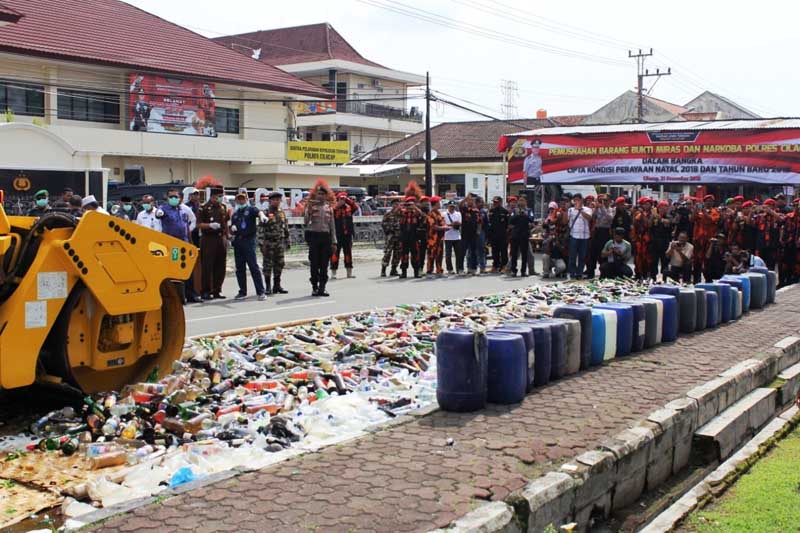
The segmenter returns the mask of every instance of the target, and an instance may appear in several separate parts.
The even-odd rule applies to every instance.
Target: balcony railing
[[[416,122],[422,122],[423,115],[416,108],[412,108],[410,111],[405,109],[364,102],[343,102],[339,101],[337,104],[337,112],[351,113],[374,117],[400,120]]]

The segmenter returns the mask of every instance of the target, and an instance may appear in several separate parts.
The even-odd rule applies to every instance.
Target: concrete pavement
[[[209,301],[202,304],[190,304],[186,306],[186,318],[187,336],[203,335],[226,330],[254,327],[275,323],[342,313],[389,307],[401,303],[414,303],[439,299],[460,298],[510,290],[548,281],[538,276],[511,278],[504,275],[485,275],[474,277],[429,278],[417,279],[380,278],[380,263],[356,264],[354,271],[356,279],[341,279],[345,272],[340,270],[339,279],[330,281],[327,288],[331,296],[327,298],[312,297],[308,269],[295,268],[284,271],[282,283],[290,294],[272,296],[263,302],[257,301],[251,279],[248,273],[248,299],[237,301],[232,300],[239,290],[235,276],[229,276],[222,287],[227,299]]]

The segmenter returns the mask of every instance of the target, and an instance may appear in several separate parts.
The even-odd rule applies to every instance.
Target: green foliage
[[[5,122],[10,123],[14,122],[15,116],[12,110],[10,109],[6,109],[4,113]]]
[[[800,467],[800,429],[796,428],[766,456],[754,465],[751,471],[740,478],[718,502],[691,515],[686,525],[687,529],[700,533],[777,532],[795,531],[800,521]]]

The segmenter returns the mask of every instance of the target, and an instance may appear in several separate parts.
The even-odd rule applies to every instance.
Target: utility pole
[[[518,107],[517,103],[518,97],[518,85],[516,81],[508,80],[501,80],[500,88],[503,99],[500,107],[503,113],[503,118],[508,119],[513,119],[518,118]]]
[[[426,90],[425,94],[426,102],[425,125],[425,195],[430,196],[433,194],[432,185],[431,138],[430,119],[430,104],[431,100],[430,83],[430,79],[429,72],[426,72]]]
[[[659,78],[664,75],[671,75],[671,67],[665,73],[661,73],[659,68],[653,74],[644,68],[645,58],[653,56],[653,50],[652,48],[647,52],[643,53],[640,48],[636,55],[629,50],[629,58],[636,58],[637,68],[637,123],[643,123],[643,102],[644,94],[643,90],[644,78],[654,76]]]

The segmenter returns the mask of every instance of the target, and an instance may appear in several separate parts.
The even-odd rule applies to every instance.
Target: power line
[[[646,58],[654,56],[652,47],[649,52],[643,52],[640,48],[637,54],[633,54],[629,49],[628,57],[636,60],[637,66],[637,121],[642,124],[644,111],[643,106],[643,85],[645,77],[656,77],[656,83],[661,76],[671,74],[671,68],[664,73],[657,69],[655,73],[650,73],[644,66]]]
[[[476,25],[457,21],[451,18],[417,8],[392,0],[383,0],[388,3],[383,4],[376,0],[357,0],[360,2],[375,7],[455,30],[493,40],[561,56],[587,60],[614,66],[622,66],[623,62],[606,57],[581,52],[564,48],[556,47]]]

